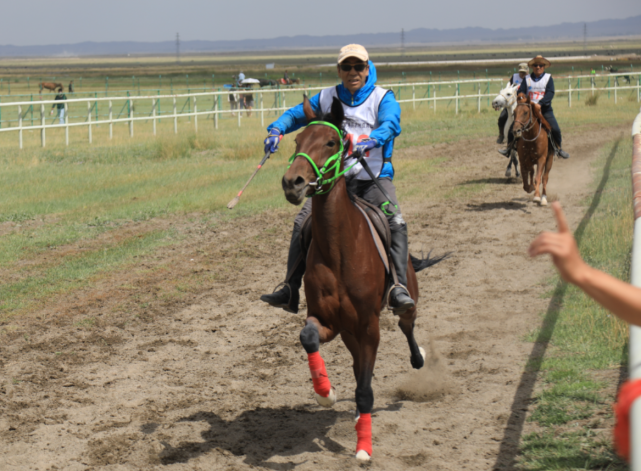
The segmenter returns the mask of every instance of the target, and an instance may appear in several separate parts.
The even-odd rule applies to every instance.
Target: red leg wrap
[[[314,390],[316,393],[323,397],[329,397],[331,386],[326,370],[324,361],[318,352],[308,353],[308,362],[313,382]]]
[[[357,443],[356,452],[363,450],[367,452],[372,457],[372,441],[371,418],[371,413],[361,414],[355,426],[355,429],[357,433]]]

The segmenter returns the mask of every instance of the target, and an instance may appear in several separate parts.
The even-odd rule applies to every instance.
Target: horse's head
[[[501,90],[499,94],[492,102],[493,108],[497,111],[503,108],[507,108],[515,102],[516,95],[519,85],[512,85],[508,83],[505,88]]]
[[[321,117],[316,116],[306,96],[304,96],[303,108],[308,125],[296,138],[296,150],[290,165],[282,180],[282,185],[287,201],[298,206],[306,196],[310,196],[322,189],[318,186],[323,186],[321,179],[331,178],[330,171],[330,165],[337,165],[331,169],[342,169],[342,136],[336,129],[340,129],[344,118],[343,108],[339,100],[335,97],[332,104],[330,113]],[[325,125],[321,123],[328,123],[331,125]]]
[[[513,133],[515,137],[519,138],[525,132],[531,128],[533,121],[533,117],[532,104],[529,97],[525,94],[519,92],[517,99],[517,104],[514,113],[514,120]]]

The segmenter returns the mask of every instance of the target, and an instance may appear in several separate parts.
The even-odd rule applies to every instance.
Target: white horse
[[[501,90],[499,94],[492,102],[492,106],[496,111],[504,109],[507,109],[508,118],[505,124],[503,135],[507,137],[514,120],[514,112],[517,102],[516,98],[520,84],[512,85],[508,83],[505,88]],[[506,177],[511,177],[511,167],[514,163],[517,178],[521,175],[518,168],[518,160],[516,150],[513,150],[509,158],[509,162],[505,174]]]

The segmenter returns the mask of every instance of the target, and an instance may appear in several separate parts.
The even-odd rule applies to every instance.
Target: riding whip
[[[272,152],[268,151],[267,152],[249,179],[239,192],[235,198],[234,198],[228,203],[227,208],[231,210],[238,203],[243,192],[255,176],[265,163],[270,156]]]
[[[392,201],[392,199],[382,186],[378,180],[374,175],[365,159],[364,154],[359,152],[355,152],[350,156],[355,158],[362,166],[368,174],[372,180],[392,207],[394,207],[394,214],[398,210]]]

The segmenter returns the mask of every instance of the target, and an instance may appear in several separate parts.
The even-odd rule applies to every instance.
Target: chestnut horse
[[[365,217],[350,199],[343,173],[343,147],[344,133],[340,128],[344,119],[343,106],[335,97],[329,114],[317,118],[306,96],[303,105],[308,125],[296,138],[296,151],[290,160],[291,164],[281,181],[286,199],[297,206],[307,197],[312,197],[312,240],[308,251],[304,284],[308,310],[305,326],[300,333],[300,340],[307,353],[316,398],[320,405],[330,407],[336,403],[336,394],[328,379],[324,362],[319,352],[320,344],[329,342],[339,334],[353,357],[353,370],[357,384],[355,395],[357,410],[357,436],[356,459],[369,460],[372,453],[371,426],[371,414],[374,400],[371,382],[380,337],[379,316],[386,298],[387,282],[385,266],[380,258]],[[413,331],[417,314],[415,307],[399,315],[399,325],[409,344],[411,365],[417,370],[424,366],[425,351],[417,345]],[[418,287],[415,271],[437,263],[444,257],[429,260],[429,254],[426,260],[410,256],[407,273],[407,287],[413,300],[418,303]]]
[[[518,141],[517,146],[523,181],[523,188],[527,193],[536,192],[533,201],[543,206],[547,205],[546,186],[554,158],[554,150],[549,141],[550,126],[542,115],[539,105],[531,102],[529,97],[520,92],[517,99],[517,103],[514,113],[514,121],[513,134]],[[534,176],[534,165],[538,168]],[[542,194],[539,189],[542,182]]]
[[[63,89],[63,85],[60,83],[46,82],[43,82],[39,83],[40,91],[41,94],[44,88],[53,91],[60,89],[61,92]]]

